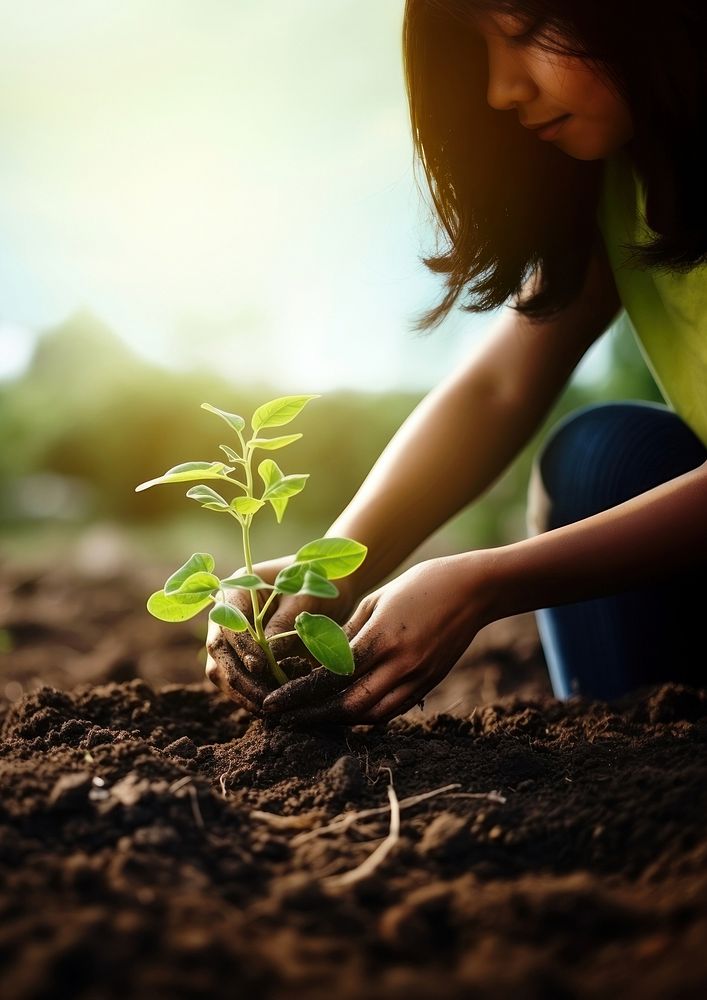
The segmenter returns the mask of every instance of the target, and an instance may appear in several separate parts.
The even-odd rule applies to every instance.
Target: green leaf
[[[244,497],[238,497],[232,500],[230,506],[236,513],[245,516],[255,513],[264,506],[264,501],[257,498],[242,496]]]
[[[298,592],[304,581],[304,574],[310,567],[309,563],[295,562],[279,572],[275,580],[274,589],[281,593],[293,594]]]
[[[235,464],[239,464],[244,465],[245,461],[231,448],[226,445],[221,444],[219,447],[225,454],[229,461]]]
[[[220,462],[188,462],[176,466],[168,470],[162,476],[143,483],[136,487],[135,492],[139,492],[156,485],[192,481],[197,481],[203,479],[222,479],[227,473],[225,464]]]
[[[265,459],[258,465],[258,472],[267,490],[274,483],[278,482],[284,478],[284,474],[273,459]]]
[[[244,429],[245,425],[245,420],[241,416],[219,409],[208,403],[202,403],[200,407],[221,417],[232,429],[238,433]]]
[[[286,446],[302,438],[302,433],[289,435],[273,438],[254,438],[249,442],[249,446],[254,449],[259,448],[265,450],[277,450]]]
[[[301,612],[295,619],[295,629],[307,648],[322,665],[336,674],[349,675],[353,673],[355,668],[353,654],[346,634],[338,624],[326,616]]]
[[[171,595],[177,592],[185,581],[194,574],[199,572],[210,573],[214,570],[215,561],[213,556],[207,553],[194,553],[184,564],[169,577],[164,586],[164,591],[167,595]]]
[[[221,580],[221,587],[229,589],[242,588],[250,590],[268,589],[272,590],[274,588],[256,574],[246,574]]]
[[[184,595],[189,595],[206,596],[218,591],[221,585],[218,577],[211,573],[205,572],[198,572],[191,575],[183,581],[178,589],[174,590],[165,588],[165,593],[169,596],[175,598],[180,598]]]
[[[210,596],[202,597],[198,595],[185,595],[180,599],[161,590],[151,595],[147,602],[147,610],[157,619],[168,622],[181,622],[191,619],[210,604],[212,600]]]
[[[229,605],[219,603],[214,606],[209,615],[209,619],[219,625],[235,632],[241,632],[246,631],[249,627],[248,619],[237,609]]]
[[[258,472],[266,487],[266,491],[285,478],[282,471],[272,459],[265,459],[258,467]],[[276,516],[278,523],[281,523],[284,514],[288,503],[288,498],[276,498],[268,497]]]
[[[301,395],[280,397],[261,405],[254,413],[251,421],[251,425],[254,432],[267,428],[285,425],[296,417],[310,400],[318,397],[318,395]]]
[[[281,523],[289,501],[286,497],[285,499],[269,499],[276,516],[277,523]]]
[[[317,570],[329,579],[336,579],[344,577],[355,571],[363,562],[367,553],[367,547],[362,544],[351,539],[330,537],[317,539],[304,545],[296,554],[296,560],[314,563]]]
[[[289,475],[284,477],[267,488],[263,494],[262,500],[279,499],[288,499],[293,496],[299,494],[305,487],[309,474],[301,475]]]
[[[307,570],[305,574],[303,584],[299,593],[326,598],[336,598],[339,594],[338,588],[333,584],[323,575],[313,568]]]
[[[281,593],[294,594],[305,594],[318,597],[331,598],[338,596],[338,589],[321,574],[314,569],[307,563],[295,563],[280,571],[275,581],[275,590]]]
[[[191,488],[187,491],[186,496],[200,503],[204,508],[223,511],[228,511],[229,507],[229,503],[218,493],[209,487],[202,484]]]

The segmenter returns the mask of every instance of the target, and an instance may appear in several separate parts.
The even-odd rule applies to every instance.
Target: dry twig
[[[282,815],[259,810],[253,810],[250,814],[252,819],[263,821],[276,829],[288,830],[289,829],[306,829],[314,822],[321,820],[324,814],[320,811],[315,811],[297,815]],[[294,838],[293,843],[299,838]]]
[[[344,832],[355,823],[368,818],[381,815],[388,812],[390,806],[382,806],[359,811],[351,811],[341,814],[325,826],[310,830],[295,837],[291,843],[294,847],[312,838],[323,834]],[[461,787],[457,782],[428,792],[409,797],[398,802],[400,810],[410,808],[424,801],[443,794],[447,794]],[[481,797],[487,797],[484,792]]]
[[[359,866],[343,874],[330,876],[325,879],[326,883],[334,888],[342,888],[354,884],[372,874],[378,866],[382,863],[398,842],[400,829],[400,805],[393,785],[392,774],[389,770],[390,780],[388,788],[388,793],[390,813],[390,825],[388,835],[371,854]]]
[[[189,796],[192,814],[196,824],[200,829],[205,830],[205,825],[199,803],[197,790],[191,783],[193,778],[188,775],[172,783],[168,788],[171,793],[176,795],[181,789],[186,788],[186,792]],[[175,796],[180,798],[183,796]]]
[[[199,803],[198,794],[196,789],[192,783],[186,787],[191,801],[192,812],[195,822],[200,829],[205,830],[205,825]]]
[[[174,794],[183,787],[190,783],[192,779],[190,775],[188,775],[178,779],[169,786],[170,793]]]

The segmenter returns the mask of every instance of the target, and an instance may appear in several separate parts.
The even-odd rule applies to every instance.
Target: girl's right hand
[[[208,622],[206,676],[228,697],[252,713],[260,715],[263,700],[277,685],[272,675],[264,653],[248,632],[237,633]],[[355,604],[356,595],[348,577],[333,581],[339,592],[338,598],[320,598],[303,595],[280,595],[273,600],[266,614],[264,628],[266,637],[293,630],[295,618],[302,610],[315,614],[325,614],[341,624],[348,618]],[[303,656],[317,665],[297,635],[274,640],[271,647],[277,661],[293,655]],[[253,572],[272,585],[279,572],[294,561],[294,554],[254,565]],[[233,590],[228,593],[228,602],[240,610],[253,625],[252,601],[249,591]],[[261,605],[270,591],[258,591]]]

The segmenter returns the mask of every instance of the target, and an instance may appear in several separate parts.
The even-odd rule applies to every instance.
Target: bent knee
[[[534,462],[529,485],[527,517],[529,531],[534,534],[577,521],[615,506],[699,465],[707,456],[704,446],[676,414],[663,405],[636,401],[592,405],[575,412],[561,422],[551,433]]]

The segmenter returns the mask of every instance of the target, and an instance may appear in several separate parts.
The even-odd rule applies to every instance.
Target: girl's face
[[[538,141],[550,141],[567,154],[579,160],[605,159],[628,142],[633,134],[633,125],[627,105],[590,61],[544,50],[532,37],[521,37],[532,25],[525,19],[509,13],[488,12],[477,16],[476,23],[487,46],[489,77],[487,100],[491,107],[500,111],[516,109],[520,125],[529,127],[561,118],[554,126],[537,131]]]

